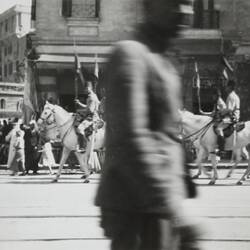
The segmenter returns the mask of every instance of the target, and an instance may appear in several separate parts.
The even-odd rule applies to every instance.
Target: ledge
[[[75,18],[71,17],[66,19],[67,21],[67,25],[70,26],[88,26],[91,25],[89,26],[97,25],[95,26],[99,25],[100,21],[100,18]]]

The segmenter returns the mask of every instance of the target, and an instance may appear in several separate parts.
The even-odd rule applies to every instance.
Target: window
[[[11,32],[14,32],[15,30],[15,16],[12,16],[11,21]]]
[[[8,21],[6,19],[5,24],[5,31],[7,34],[8,30]]]
[[[8,71],[9,75],[12,75],[13,71],[13,63],[11,62],[10,61],[8,69],[9,73]]]
[[[16,63],[15,68],[16,66],[16,72],[19,72],[19,68],[20,64],[19,66],[19,60],[17,60]]]
[[[12,54],[12,44],[10,43],[8,47],[8,54]]]
[[[32,0],[31,11],[31,20],[35,21],[36,19],[36,0]]]
[[[193,26],[194,28],[205,29],[218,29],[220,25],[220,11],[215,8],[214,0],[195,0],[194,5],[194,22]]]
[[[99,17],[99,1],[101,0],[62,0],[62,15],[66,17],[81,18],[94,18]]]
[[[7,64],[5,64],[4,67],[4,77],[7,77]]]
[[[6,107],[6,100],[5,99],[1,99],[0,102],[0,109],[5,109]]]
[[[21,13],[18,13],[18,18],[17,23],[18,21],[18,27],[20,31],[22,28],[22,18]]]

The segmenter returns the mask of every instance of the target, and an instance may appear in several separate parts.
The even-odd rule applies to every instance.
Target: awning
[[[45,62],[58,63],[74,63],[75,58],[73,57],[75,56],[56,55],[42,54],[38,60],[36,61],[39,63]],[[103,63],[107,62],[108,59],[107,58],[99,57],[86,57],[78,56],[78,58],[79,62],[84,63],[93,63],[97,62],[99,63]]]
[[[48,68],[46,69],[53,68],[60,69],[60,68],[64,69],[66,68],[70,68],[74,67],[73,64],[74,66],[75,59],[73,55],[55,55],[45,54],[41,54],[38,60],[36,61],[38,68]],[[93,64],[96,62],[100,64],[105,63],[108,61],[108,58],[101,57],[97,57],[93,56],[92,57],[88,56],[78,56],[78,59],[81,64]]]

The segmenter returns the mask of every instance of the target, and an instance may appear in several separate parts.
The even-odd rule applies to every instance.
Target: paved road
[[[99,212],[97,208],[93,206],[93,200],[99,179],[99,175],[92,175],[90,184],[83,184],[78,173],[70,174],[64,174],[58,184],[52,184],[50,175],[42,174],[37,176],[11,177],[7,175],[7,171],[0,171],[0,249],[3,250],[73,250],[108,250],[109,245],[109,241],[104,238],[101,230],[98,225],[99,221]],[[204,227],[204,233],[200,240],[204,250],[250,250],[250,180],[240,187],[234,185],[244,169],[239,169],[230,180],[221,179],[226,175],[225,170],[219,170],[219,174],[221,178],[215,186],[207,186],[208,181],[205,177],[196,181],[199,185],[199,197],[194,201],[186,201],[187,207],[191,212],[192,219],[200,220]]]

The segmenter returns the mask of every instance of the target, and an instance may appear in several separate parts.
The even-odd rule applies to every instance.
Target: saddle
[[[233,123],[232,123],[227,127],[223,130],[224,136],[226,138],[230,137],[233,133],[235,128],[237,133],[238,132],[242,131],[245,127],[245,122],[239,122],[235,124]],[[214,125],[214,130],[217,135],[216,131],[216,127]]]

